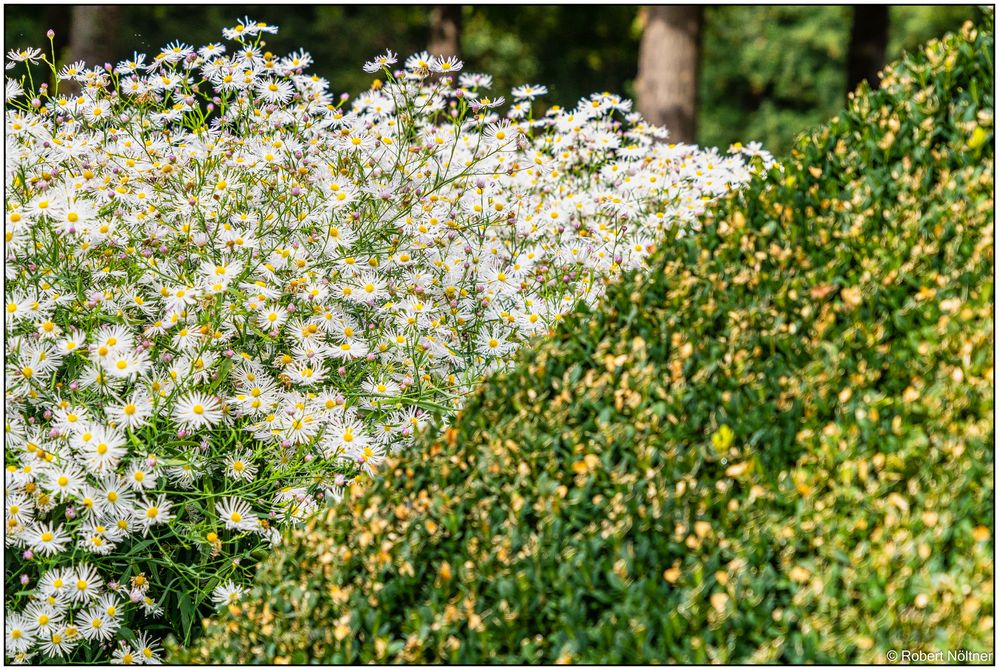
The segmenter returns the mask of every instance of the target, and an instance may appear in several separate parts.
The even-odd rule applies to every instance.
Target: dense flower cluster
[[[383,77],[355,99],[331,95],[327,81],[304,72],[312,59],[303,51],[281,58],[265,51],[261,37],[277,28],[246,20],[223,32],[236,46],[171,44],[149,61],[143,54],[105,68],[73,63],[56,72],[56,87],[8,79],[6,86],[5,388],[6,546],[23,557],[5,577],[16,610],[9,611],[6,638],[9,658],[53,657],[152,662],[160,658],[144,617],[170,610],[169,627],[186,636],[200,606],[238,601],[247,568],[285,524],[305,517],[414,438],[436,414],[448,415],[485,372],[504,364],[519,345],[551,328],[581,301],[592,303],[621,271],[640,267],[667,226],[691,227],[708,202],[743,184],[772,158],[757,147],[737,148],[728,155],[664,141],[666,132],[643,122],[619,96],[603,93],[534,118],[532,101],[545,87],[519,86],[505,115],[497,111],[504,101],[485,97],[489,76],[460,73],[462,62],[418,53],[398,68],[391,51],[364,65]],[[9,53],[10,62],[37,63],[42,54],[31,49]]]

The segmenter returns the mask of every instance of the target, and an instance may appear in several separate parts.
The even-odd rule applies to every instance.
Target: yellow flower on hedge
[[[979,126],[976,127],[967,143],[969,148],[973,149],[977,149],[985,143],[988,137],[988,133],[985,128]]]
[[[717,451],[722,452],[726,451],[732,444],[734,440],[734,434],[730,427],[726,425],[722,425],[711,437],[712,444]]]

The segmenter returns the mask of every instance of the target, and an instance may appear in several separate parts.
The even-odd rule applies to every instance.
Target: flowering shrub
[[[169,660],[221,663],[885,663],[900,649],[929,654],[945,649],[990,653],[994,650],[994,97],[992,20],[950,36],[887,68],[878,92],[862,87],[842,113],[798,143],[782,174],[758,181],[707,211],[702,233],[664,243],[650,262],[656,272],[635,272],[609,289],[597,310],[571,314],[550,341],[520,351],[516,364],[480,385],[444,435],[424,435],[424,447],[394,461],[396,475],[354,492],[348,509],[333,509],[286,533],[285,542],[261,564],[251,593],[214,619],[196,644],[172,653]]]
[[[579,303],[592,304],[624,269],[639,268],[667,229],[691,228],[708,202],[746,183],[755,167],[769,167],[771,158],[756,147],[736,147],[730,155],[662,142],[666,131],[646,125],[625,100],[605,92],[534,118],[532,102],[545,88],[520,86],[502,117],[503,98],[487,99],[488,75],[462,74],[459,60],[415,54],[399,69],[391,51],[364,66],[382,77],[357,99],[330,95],[328,82],[304,73],[311,57],[302,51],[280,58],[264,51],[263,37],[277,28],[245,20],[223,33],[236,46],[171,44],[149,61],[139,53],[113,67],[70,64],[58,70],[37,50],[11,51],[9,61],[49,65],[57,83],[35,87],[31,68],[26,79],[6,81],[6,437],[7,655],[14,660],[49,658],[153,662],[160,659],[156,638],[165,629],[186,640],[206,608],[238,602],[251,567],[280,536],[279,529],[340,498],[345,486],[412,442],[436,414],[448,416],[485,372],[504,365],[518,346],[548,331]]]

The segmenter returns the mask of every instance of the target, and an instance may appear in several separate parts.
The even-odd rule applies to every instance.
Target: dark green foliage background
[[[819,125],[835,113],[844,103],[847,55],[852,9],[847,6],[730,6],[706,8],[699,113],[699,143],[724,147],[733,142],[762,141],[766,148],[778,154],[788,151],[797,133]],[[889,41],[885,58],[890,62],[930,39],[959,28],[966,19],[981,21],[981,9],[969,6],[891,6],[889,14]]]
[[[731,6],[705,9],[699,118],[699,142],[724,147],[733,142],[759,140],[774,153],[788,150],[796,134],[829,118],[844,103],[846,54],[851,16],[849,7]],[[542,82],[551,88],[546,103],[572,106],[582,96],[605,90],[633,96],[641,27],[637,6],[619,5],[551,6],[464,6],[462,48],[467,70],[494,74],[496,94],[507,95],[511,85]],[[404,56],[426,47],[429,31],[429,6],[395,5],[364,6],[308,5],[133,5],[122,8],[122,26],[115,48],[124,58],[136,50],[151,55],[176,38],[196,46],[221,41],[221,27],[233,25],[242,14],[280,26],[279,34],[268,39],[268,48],[282,55],[299,48],[307,49],[317,61],[311,70],[329,79],[334,93],[357,93],[370,85],[370,76],[360,70],[364,61],[390,47]],[[889,61],[926,40],[959,27],[964,20],[981,18],[981,10],[972,6],[893,7],[890,13]],[[44,32],[70,13],[65,4],[44,9],[29,4],[4,6],[6,49],[23,46],[47,47]]]
[[[570,317],[552,341],[522,350],[517,367],[483,384],[449,431],[407,454],[378,482],[286,537],[286,544],[261,565],[253,592],[231,617],[219,617],[196,648],[174,651],[174,661],[229,662],[820,662],[885,662],[888,650],[993,649],[994,170],[993,29],[989,19],[977,30],[934,43],[888,70],[881,91],[861,94],[824,126],[796,143],[784,168],[716,207],[699,233],[668,240],[655,256],[655,269],[613,286],[599,310]]]

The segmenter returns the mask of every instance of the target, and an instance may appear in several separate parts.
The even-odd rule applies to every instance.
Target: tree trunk
[[[121,9],[121,5],[73,5],[71,13],[68,61],[84,60],[89,68],[115,59]]]
[[[431,56],[460,56],[460,42],[462,19],[462,5],[435,5],[431,8],[430,17],[430,37],[428,49]]]
[[[884,66],[889,24],[889,7],[882,5],[855,5],[853,9],[853,18],[848,56],[847,77],[847,92],[853,92],[861,82],[866,80],[872,89],[878,88],[880,82],[877,76],[878,71]]]
[[[107,62],[113,61],[116,56],[116,48],[121,10],[120,5],[74,5],[71,10],[69,43],[66,55],[66,62],[85,61],[87,67],[102,66]],[[78,92],[81,88],[77,82],[65,81],[60,90],[70,93]]]
[[[643,8],[645,23],[640,46],[638,72],[635,86],[638,100],[638,111],[651,123],[667,127],[672,141],[690,143],[696,142],[696,119],[698,80],[703,12],[703,6],[652,6]]]

